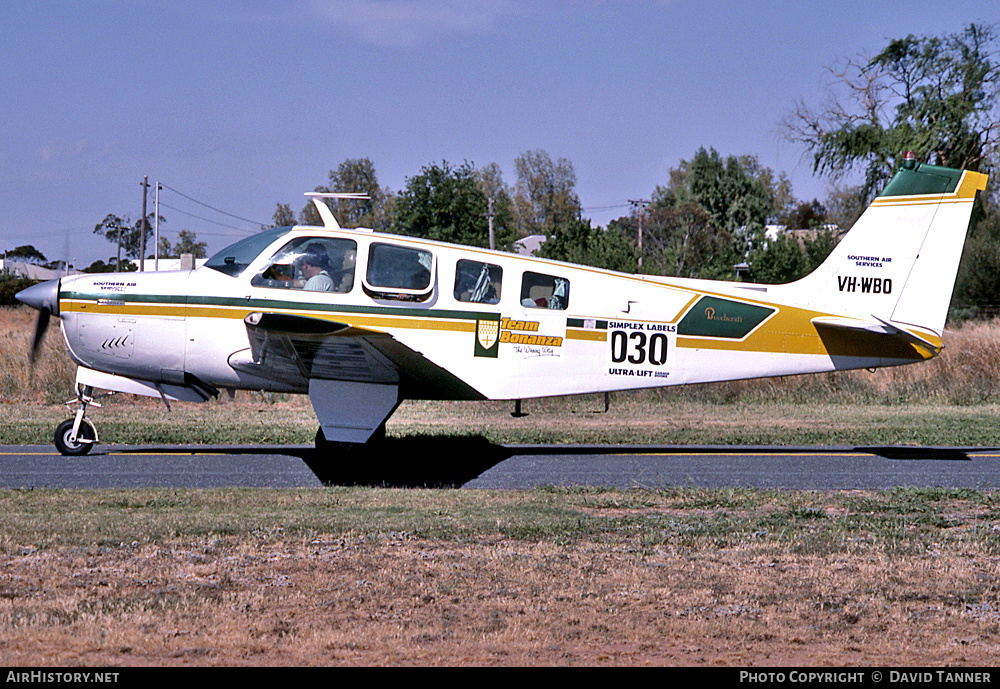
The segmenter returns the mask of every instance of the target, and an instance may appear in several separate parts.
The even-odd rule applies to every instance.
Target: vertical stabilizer
[[[909,159],[818,269],[790,286],[802,306],[831,315],[880,322],[903,328],[919,328],[940,335],[943,331],[976,194],[985,187],[987,176],[980,173],[920,164]]]

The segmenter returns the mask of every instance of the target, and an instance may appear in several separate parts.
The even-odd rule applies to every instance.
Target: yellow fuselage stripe
[[[822,314],[791,307],[777,307],[778,311],[742,340],[678,335],[677,346],[682,348],[824,356],[830,353],[811,322],[812,318]],[[187,306],[172,304],[100,304],[94,301],[63,299],[59,306],[64,312],[89,313],[140,317],[195,318],[241,320],[249,314],[261,309],[242,306]],[[319,312],[308,309],[275,308],[276,312],[340,322],[356,327],[386,331],[393,329],[426,330],[445,332],[476,332],[475,321],[450,318],[435,318],[432,311],[420,316],[375,316],[346,312]],[[566,329],[566,339],[584,342],[607,342],[607,332],[602,330]],[[931,357],[922,348],[912,347],[906,358],[922,359]]]

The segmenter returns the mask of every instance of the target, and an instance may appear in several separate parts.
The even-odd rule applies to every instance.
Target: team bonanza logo
[[[476,339],[474,355],[478,357],[486,357],[497,358],[499,349],[500,317],[477,318]]]

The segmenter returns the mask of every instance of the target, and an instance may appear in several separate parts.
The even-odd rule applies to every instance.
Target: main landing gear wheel
[[[75,418],[70,418],[61,423],[56,429],[54,437],[54,444],[62,455],[73,456],[79,456],[87,454],[91,449],[97,437],[96,430],[91,422],[85,418],[81,420],[79,431],[75,440],[71,439]]]

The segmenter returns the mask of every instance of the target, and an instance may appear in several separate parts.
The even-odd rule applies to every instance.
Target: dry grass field
[[[522,492],[334,487],[304,490],[0,491],[0,664],[10,666],[458,666],[704,666],[977,667],[994,665],[1000,645],[1000,495],[990,492],[938,489],[847,492],[712,490],[683,486],[659,491],[553,487]],[[512,420],[508,403],[406,403],[389,424],[390,436],[477,436],[496,442],[775,443],[997,445],[999,324],[967,324],[947,335],[944,355],[927,364],[899,369],[717,385],[615,397],[607,415],[598,396],[527,402],[528,417]],[[93,416],[109,442],[305,443],[311,440],[316,424],[307,400],[249,393],[203,405],[176,405],[169,414],[158,401],[117,397]],[[46,442],[72,394],[73,370],[53,329],[34,372],[26,361],[34,314],[24,309],[0,310],[0,442]]]
[[[995,664],[1000,640],[1000,524],[997,496],[973,491],[915,490],[828,493],[675,489],[660,492],[558,489],[517,492],[355,489],[296,491],[1,492],[0,663],[8,666],[315,665],[635,666],[986,667]]]

